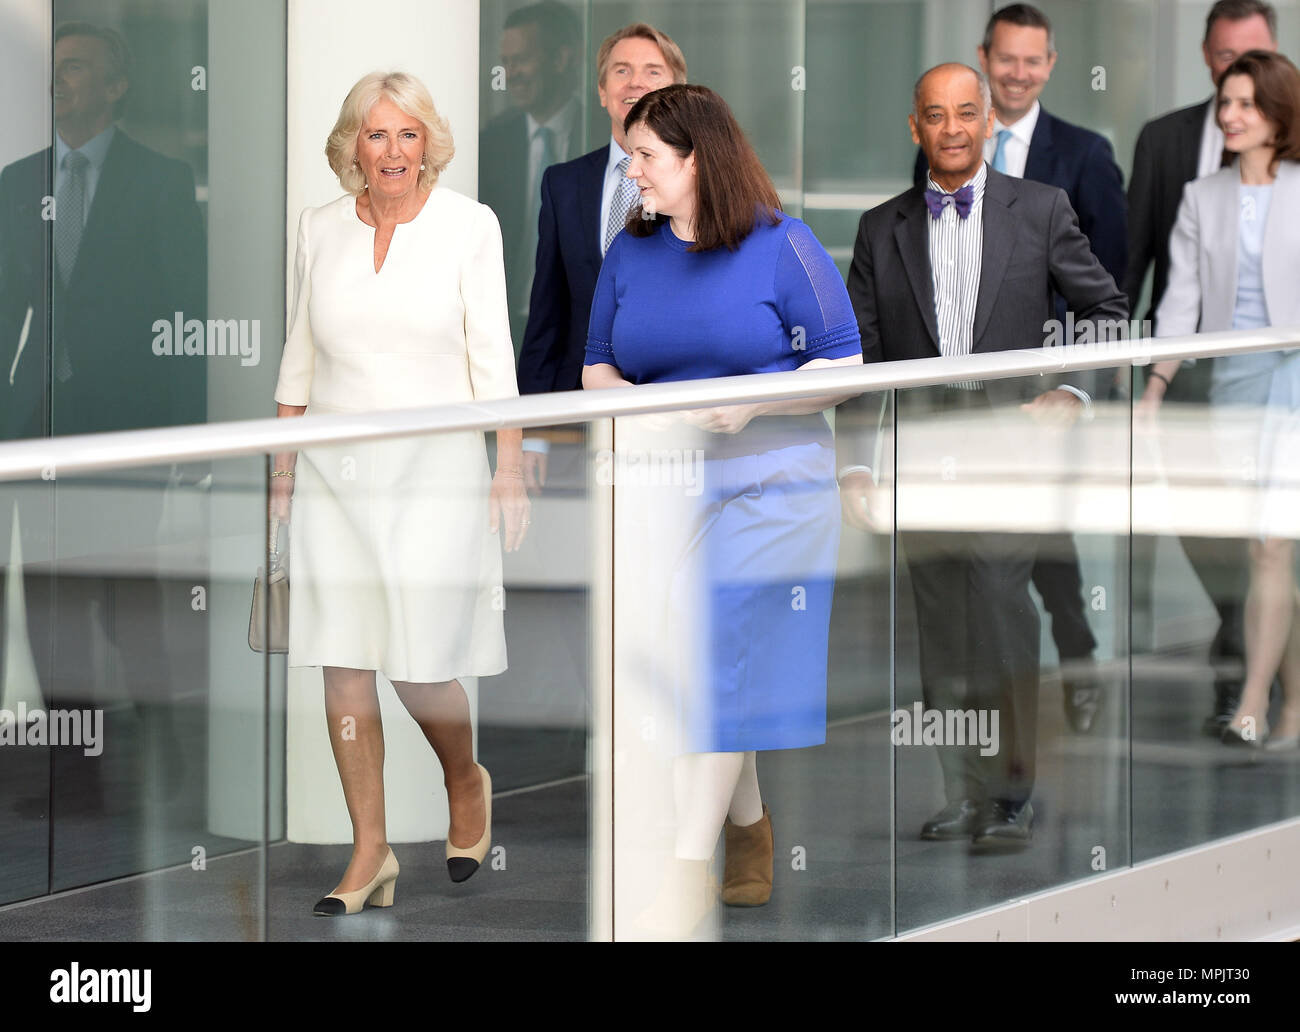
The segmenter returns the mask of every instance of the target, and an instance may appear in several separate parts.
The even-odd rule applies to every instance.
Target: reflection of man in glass
[[[191,168],[141,145],[116,125],[131,85],[131,59],[123,37],[109,28],[71,21],[55,29],[53,93],[56,143],[0,171],[0,420],[5,438],[71,434],[203,422],[206,418],[205,355],[184,353],[183,340],[173,340],[172,354],[156,354],[156,323],[206,322],[206,246]],[[148,472],[136,470],[117,481],[102,473],[91,483],[61,474],[50,493],[32,491],[11,511],[19,513],[26,560],[48,551],[90,555],[49,572],[30,566],[24,575],[26,628],[39,682],[52,704],[63,708],[106,707],[115,677],[96,648],[99,640],[114,646],[133,715],[110,715],[106,738],[110,745],[123,733],[139,735],[131,752],[141,780],[125,789],[128,796],[146,784],[175,790],[182,765],[171,716],[169,657],[197,648],[198,642],[159,641],[169,617],[188,606],[190,583],[169,582],[167,591],[185,594],[168,600],[150,559],[164,507],[161,485],[148,485]],[[54,805],[58,814],[122,805],[106,798],[99,760],[73,748],[60,755]],[[95,575],[97,553],[135,555],[129,575]],[[207,340],[195,330],[194,351]]]
[[[206,280],[204,235],[190,167],[145,148],[114,125],[130,86],[130,55],[118,33],[86,23],[65,23],[56,30],[54,56],[55,146],[11,164],[0,175],[0,327],[6,437],[92,432],[205,421],[204,357],[154,354],[155,320],[204,319]]]
[[[553,0],[547,0],[515,10],[505,21],[500,48],[505,84],[512,108],[489,123],[480,134],[479,200],[493,208],[501,225],[509,296],[512,336],[517,350],[525,324],[537,238],[541,177],[547,167],[582,153],[580,106],[576,95],[582,35],[581,23],[570,8]]]

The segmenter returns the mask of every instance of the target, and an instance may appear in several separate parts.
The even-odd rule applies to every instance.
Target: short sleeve
[[[617,309],[616,277],[625,234],[619,234],[612,243],[602,263],[594,293],[588,329],[584,365],[607,364],[618,365],[614,351],[612,339],[613,324]]]
[[[461,296],[464,309],[464,329],[471,385],[475,401],[515,397],[518,393],[513,347],[510,329],[501,231],[495,214],[485,205],[477,204],[461,267]]]
[[[301,213],[298,230],[292,294],[287,333],[274,398],[278,403],[295,406],[306,406],[309,402],[314,365],[314,344],[310,326],[309,305],[311,295],[309,226],[312,209],[308,208]]]
[[[775,273],[774,296],[789,338],[795,341],[800,365],[814,358],[844,358],[862,354],[859,329],[846,287],[832,259],[807,226],[798,220],[788,219],[784,223],[786,230]]]

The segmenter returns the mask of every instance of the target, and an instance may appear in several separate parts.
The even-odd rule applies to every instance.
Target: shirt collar
[[[85,156],[97,173],[102,167],[115,132],[115,126],[110,126],[75,150]],[[56,133],[56,165],[61,168],[65,158],[75,149],[68,146],[61,136]]]
[[[611,133],[608,159],[606,169],[607,175],[616,170],[619,163],[625,158],[630,158],[630,156],[617,142]]]
[[[1035,101],[1029,112],[1015,123],[1009,127],[995,117],[994,124],[995,139],[997,133],[1003,129],[1009,129],[1013,135],[1027,146],[1031,145],[1033,133],[1041,110],[1040,102]]]
[[[972,178],[962,185],[959,189],[963,188],[967,185],[973,186],[972,208],[981,202],[987,178],[987,164],[982,162],[978,170]],[[940,193],[947,193],[933,180],[932,176],[927,175],[927,188]]]
[[[568,136],[572,130],[576,115],[577,107],[577,99],[571,96],[567,102],[549,119],[544,122],[539,122],[530,114],[525,115],[529,139],[533,139],[538,129],[543,126],[550,129],[558,136]]]

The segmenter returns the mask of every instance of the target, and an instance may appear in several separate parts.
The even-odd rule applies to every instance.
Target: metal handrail
[[[422,408],[238,421],[36,439],[0,444],[0,481],[30,479],[58,472],[85,472],[167,464],[438,433],[548,426],[663,411],[931,386],[962,380],[988,380],[1273,350],[1300,345],[1300,328],[1268,328],[1155,339],[1144,338],[1101,344],[1023,350],[710,379],[693,380],[596,391],[561,392],[470,404],[439,405]]]

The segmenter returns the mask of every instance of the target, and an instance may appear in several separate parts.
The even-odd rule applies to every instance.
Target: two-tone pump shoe
[[[480,839],[472,847],[460,848],[452,845],[449,833],[446,845],[446,860],[451,882],[458,883],[466,881],[476,872],[488,853],[491,843],[491,805],[492,797],[490,776],[485,768],[480,764],[475,764],[481,773],[485,818],[484,830]]]
[[[396,879],[401,869],[390,847],[377,874],[367,885],[355,891],[331,893],[317,902],[313,910],[314,915],[331,917],[361,913],[367,902],[374,907],[389,907],[393,904]]]

